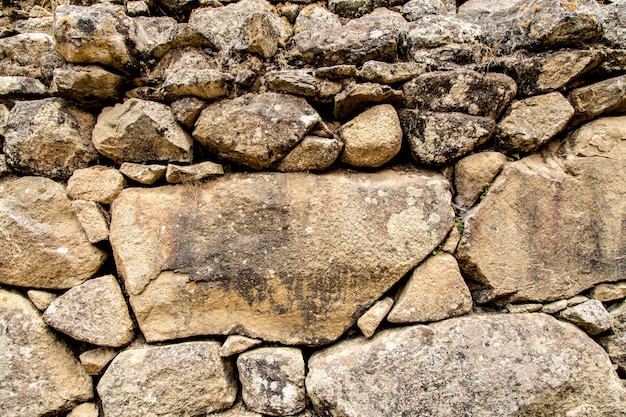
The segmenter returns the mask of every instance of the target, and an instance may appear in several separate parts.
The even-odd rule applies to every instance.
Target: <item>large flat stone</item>
[[[448,181],[438,174],[409,168],[405,171],[389,170],[371,174],[339,172],[317,176],[302,174],[234,174],[197,186],[186,185],[147,189],[125,189],[112,206],[111,240],[117,264],[131,298],[131,304],[143,333],[149,341],[168,340],[196,335],[237,333],[287,344],[319,345],[335,340],[395,283],[430,253],[443,239],[453,225],[454,213],[451,207]]]

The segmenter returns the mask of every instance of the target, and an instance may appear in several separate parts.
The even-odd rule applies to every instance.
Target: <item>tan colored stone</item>
[[[39,290],[28,290],[27,293],[28,297],[36,308],[40,311],[44,311],[58,296],[57,294]]]
[[[357,320],[357,325],[365,337],[369,339],[373,336],[380,323],[384,320],[394,303],[393,298],[387,297],[377,302]]]
[[[195,97],[186,97],[173,102],[170,106],[176,120],[183,125],[189,128],[193,127],[200,113],[206,106],[206,102]]]
[[[515,314],[529,313],[536,312],[542,309],[543,305],[538,303],[524,303],[522,304],[510,304],[506,305],[506,309],[508,313]]]
[[[56,87],[59,95],[91,105],[96,105],[105,100],[115,100],[119,97],[124,80],[122,76],[110,72],[98,66],[91,65],[89,66],[68,66],[55,69],[53,73],[54,77],[54,84]]]
[[[34,78],[21,76],[0,76],[0,99],[26,99],[41,98],[47,95],[47,90],[44,84],[43,84],[38,80]]]
[[[334,115],[336,119],[344,119],[356,112],[375,104],[398,102],[404,98],[402,91],[394,89],[388,86],[374,83],[364,83],[360,84],[352,84],[347,87],[340,93],[335,96]]]
[[[10,115],[10,109],[4,104],[0,104],[0,141],[3,140],[4,136],[6,133],[6,127],[7,127]]]
[[[405,82],[425,72],[425,66],[421,64],[413,62],[407,62],[389,63],[378,61],[366,61],[363,65],[358,74],[359,78],[366,82],[388,84],[395,84],[401,82]]]
[[[249,411],[245,406],[241,400],[231,408],[225,411],[221,412],[217,412],[209,414],[208,416],[213,417],[263,417],[263,415],[255,412]]]
[[[165,82],[161,85],[165,91],[174,97],[194,96],[199,98],[212,100],[227,96],[232,86],[234,79],[233,75],[210,69],[181,68],[172,70],[166,72]]]
[[[71,202],[72,210],[81,224],[82,227],[90,243],[96,243],[108,239],[109,234],[108,221],[103,208],[97,203],[93,201],[75,200]]]
[[[157,181],[165,175],[167,167],[165,165],[151,164],[146,165],[142,164],[128,162],[124,162],[120,167],[120,172],[132,180],[142,184],[151,185]]]
[[[584,125],[571,134],[568,138],[566,144],[567,148],[572,155],[580,157],[586,157],[599,156],[613,159],[626,160],[626,116],[616,116],[614,117],[605,117],[597,119]]]
[[[80,355],[79,359],[86,372],[90,375],[100,375],[104,369],[115,357],[118,353],[117,350],[107,347],[102,347],[94,349],[85,352]]]
[[[575,306],[579,304],[583,303],[589,300],[589,298],[581,295],[578,295],[567,300],[568,304],[567,305],[568,307]]]
[[[25,33],[0,39],[0,70],[0,74],[7,76],[23,76],[36,78],[47,84],[52,78],[52,73],[54,69],[62,64],[61,61],[54,51],[54,38],[48,34],[40,33]]]
[[[230,335],[226,340],[220,349],[220,356],[224,357],[228,357],[243,352],[252,348],[262,343],[262,341],[258,339],[254,339],[243,336],[237,335]]]
[[[123,189],[126,184],[123,176],[117,169],[103,166],[94,166],[75,170],[67,185],[67,193],[70,198],[77,200],[82,200],[93,201],[98,203],[109,204],[116,198]]]
[[[484,198],[492,181],[505,165],[506,161],[506,156],[498,152],[480,152],[468,156],[460,160],[455,164],[454,175],[454,180],[456,192],[455,203],[461,208],[465,209],[471,207],[481,196]]]
[[[291,150],[279,163],[276,168],[279,172],[316,171],[322,171],[328,168],[335,162],[343,148],[343,143],[336,139],[313,136],[305,136],[302,141]]]
[[[560,300],[544,305],[541,309],[541,312],[548,314],[554,314],[558,312],[563,310],[568,307],[568,303],[567,300]]]
[[[324,6],[320,4],[312,4],[304,7],[297,16],[294,26],[294,34],[309,30],[310,31],[316,31],[320,30],[341,28],[341,22],[338,16],[331,12]]]
[[[455,258],[447,253],[440,253],[429,258],[422,264],[415,269],[407,283],[399,293],[395,305],[387,317],[388,321],[392,323],[403,323],[432,322],[469,313],[472,309],[472,300],[470,292],[461,275]]]
[[[99,417],[99,412],[96,403],[83,403],[73,409],[66,417]]]
[[[186,166],[181,166],[173,164],[168,164],[166,172],[166,181],[173,184],[200,181],[206,178],[220,176],[224,174],[224,170],[222,165],[208,161]]]
[[[575,324],[591,335],[597,335],[610,329],[613,325],[613,318],[599,300],[590,300],[585,302],[561,311],[560,317]]]
[[[576,112],[577,117],[584,120],[588,120],[596,117],[602,114],[613,112],[622,112],[626,111],[626,75],[622,75],[617,77],[608,79],[597,83],[575,89],[569,94],[569,98]]]
[[[461,238],[461,233],[459,230],[458,225],[457,227],[453,227],[448,236],[440,249],[450,254],[454,254],[459,243]]]
[[[626,302],[622,302],[619,306],[610,313],[613,321],[612,331],[607,335],[599,339],[600,344],[606,349],[611,359],[619,368],[622,372],[626,371]]]
[[[595,287],[594,288],[591,293],[591,297],[598,300],[603,302],[610,301],[618,300],[626,297],[626,281],[622,281],[614,284],[600,284]]]

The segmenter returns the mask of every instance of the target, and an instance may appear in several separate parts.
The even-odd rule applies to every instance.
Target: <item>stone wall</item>
[[[349,0],[269,2],[264,0],[6,1],[0,19],[0,415],[4,417],[289,416],[626,416],[626,1],[470,0]]]

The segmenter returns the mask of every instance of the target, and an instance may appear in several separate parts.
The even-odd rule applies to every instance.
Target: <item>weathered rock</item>
[[[115,100],[120,96],[120,92],[125,78],[94,65],[89,66],[68,66],[55,69],[53,73],[54,77],[54,83],[58,91],[59,95],[90,105],[96,105],[108,100]]]
[[[411,22],[419,19],[427,15],[433,15],[448,14],[456,12],[456,4],[454,4],[454,8],[449,10],[444,2],[440,0],[412,0],[403,5],[403,15],[407,21]]]
[[[118,353],[115,349],[107,347],[101,347],[87,351],[86,351],[80,355],[79,359],[86,372],[90,375],[101,375],[105,367],[116,357]]]
[[[608,4],[602,4],[602,10],[605,17],[604,22],[605,30],[604,35],[602,40],[609,45],[616,48],[626,49],[626,3],[622,0],[618,0]]]
[[[225,411],[221,412],[212,413],[208,416],[213,417],[263,417],[263,415],[255,412],[249,411],[244,405],[242,401],[240,401],[231,408]]]
[[[0,272],[0,282],[4,284],[35,288],[64,289],[80,284],[92,276],[100,267],[107,255],[90,244],[72,210],[63,186],[49,179],[38,177],[24,177],[0,184]]]
[[[203,334],[241,334],[287,344],[319,345],[336,339],[377,299],[439,244],[454,223],[447,181],[437,173],[413,171],[387,171],[368,174],[335,173],[317,176],[302,174],[234,174],[197,186],[178,186],[159,189],[125,189],[112,205],[111,240],[118,268],[124,278],[139,325],[149,342]],[[349,289],[359,287],[358,293]]]
[[[92,135],[93,144],[100,153],[118,163],[129,162],[171,161],[182,162],[192,162],[192,139],[177,123],[169,107],[159,103],[137,99],[130,99],[122,103],[104,109],[99,116]]]
[[[274,93],[248,94],[232,100],[225,100],[211,104],[203,110],[196,124],[193,136],[203,146],[224,159],[257,169],[269,168],[288,153],[303,137],[321,122],[320,115],[302,98]]]
[[[43,17],[35,18],[31,18],[24,20],[20,20],[15,22],[15,31],[20,34],[33,33],[41,33],[49,35],[53,35],[53,16],[45,16]]]
[[[41,98],[47,94],[47,89],[40,81],[35,78],[20,76],[0,76],[0,99],[15,98],[19,98],[23,99],[28,98]]]
[[[342,126],[340,133],[341,138],[344,143],[344,147],[341,157],[341,162],[358,167],[378,167],[390,161],[400,150],[402,142],[402,130],[396,110],[388,104],[373,107],[360,114]]]
[[[0,144],[4,143],[3,142],[4,137],[6,133],[6,129],[9,121],[10,115],[10,110],[8,106],[4,104],[0,104]]]
[[[279,44],[284,44],[284,39],[281,38],[275,26],[277,22],[274,15],[259,13],[253,13],[246,17],[239,35],[239,39],[234,45],[235,50],[250,53],[255,53],[266,59],[273,57],[277,52]],[[287,23],[286,28],[291,29]]]
[[[203,99],[215,99],[227,96],[232,86],[234,79],[233,75],[209,69],[188,69],[178,69],[167,72],[163,87],[166,92],[175,97],[194,96]]]
[[[56,294],[44,291],[36,290],[30,290],[26,292],[28,297],[36,308],[41,311],[45,310],[57,297]]]
[[[573,296],[597,283],[623,280],[624,261],[619,256],[626,248],[620,232],[623,219],[623,204],[617,196],[626,192],[626,161],[594,157],[573,159],[567,163],[565,172],[554,160],[543,161],[537,154],[507,165],[491,187],[483,202],[465,220],[465,232],[456,254],[463,271],[468,278],[485,285],[473,294],[480,303],[502,297],[504,301],[550,301]]]
[[[331,79],[336,80],[341,80],[345,78],[350,78],[357,77],[359,71],[355,65],[340,64],[326,67],[318,67],[315,71],[315,75],[318,77]]]
[[[594,0],[581,0],[569,2],[564,2],[557,0],[520,0],[495,2],[487,0],[470,0],[458,7],[458,17],[482,26],[486,41],[498,55],[508,54],[519,49],[536,49],[549,48],[556,49],[567,46],[580,46],[592,43],[600,39],[604,32],[602,11],[598,3]]]
[[[596,117],[602,114],[620,112],[626,112],[626,75],[621,76],[609,79],[590,85],[573,90],[569,95],[569,99],[576,111],[576,116],[581,119],[588,120]]]
[[[134,336],[133,325],[126,302],[118,283],[113,275],[109,275],[92,279],[71,289],[54,300],[46,310],[43,316],[44,321],[50,326],[74,339],[101,346],[118,347],[128,344]]]
[[[72,412],[67,415],[67,417],[99,417],[99,412],[96,404],[92,403],[83,403],[73,409]]]
[[[11,173],[12,172],[8,165],[6,160],[6,156],[4,154],[0,154],[0,178],[5,176]]]
[[[126,2],[126,12],[129,16],[133,17],[138,16],[146,16],[150,14],[150,10],[148,5],[142,0],[131,0]]]
[[[220,355],[223,357],[229,357],[246,351],[262,343],[262,340],[249,338],[244,336],[236,335],[230,335],[226,340],[220,349]]]
[[[134,69],[137,64],[135,55],[136,49],[140,49],[148,42],[145,33],[139,30],[132,18],[107,8],[61,5],[55,8],[54,25],[55,46],[57,53],[69,63],[84,64],[97,64],[124,72]]]
[[[584,125],[578,129],[569,136],[565,145],[573,156],[585,157],[600,156],[615,159],[626,160],[626,116],[619,116],[617,117],[605,117],[597,119]]]
[[[222,165],[208,161],[199,163],[186,166],[181,166],[172,164],[168,164],[166,172],[166,181],[173,184],[194,182],[195,181],[199,181],[211,177],[219,176],[225,174]]]
[[[540,311],[547,314],[554,314],[563,310],[568,307],[568,301],[566,300],[560,300],[544,305],[543,306]]]
[[[41,100],[17,102],[11,111],[5,136],[4,151],[10,166],[14,170],[22,174],[47,176],[52,178],[65,179],[69,178],[75,169],[87,167],[97,158],[97,153],[91,141],[91,132],[95,121],[92,115],[73,106],[61,98],[50,98]]]
[[[154,82],[164,82],[168,76],[170,72],[181,70],[218,70],[218,62],[215,58],[210,56],[204,51],[194,47],[186,47],[169,51],[150,72],[150,79]]]
[[[542,309],[543,305],[539,303],[525,303],[521,304],[507,304],[505,307],[508,313],[515,314],[519,314],[536,312]]]
[[[321,171],[325,170],[333,164],[338,157],[343,147],[343,143],[335,139],[313,136],[305,136],[302,141],[291,150],[279,163],[276,167],[276,171],[285,172],[310,171]]]
[[[581,304],[589,300],[586,296],[578,295],[567,300],[567,303],[568,307],[575,306],[579,304]]]
[[[437,71],[421,75],[404,84],[403,88],[408,107],[441,112],[460,112],[472,115],[496,118],[504,111],[515,95],[517,90],[515,82],[510,78],[502,74],[494,73],[481,74],[476,72],[464,69],[450,71]]]
[[[603,350],[587,336],[573,326],[542,314],[480,315],[452,319],[429,325],[387,330],[380,333],[371,340],[358,338],[342,342],[314,354],[309,361],[306,382],[307,392],[319,414],[337,416],[412,415],[445,416],[463,414],[488,417],[562,415],[580,406],[595,407],[598,415],[618,417],[623,414],[626,392]]]
[[[265,77],[268,88],[274,91],[279,92],[303,96],[312,97],[316,95],[318,90],[317,85],[317,80],[313,75],[313,71],[309,69],[303,69],[299,70],[285,70],[269,72]]]
[[[612,333],[600,339],[600,342],[608,353],[611,359],[622,371],[626,371],[626,302],[623,302],[618,308],[611,312],[611,314],[613,321]]]
[[[124,162],[120,167],[120,172],[124,175],[132,180],[143,184],[150,185],[154,183],[165,175],[167,167],[163,165],[153,164],[146,165],[127,162]]]
[[[195,97],[185,97],[170,104],[170,106],[176,120],[183,125],[189,128],[193,127],[201,111],[206,106],[206,102]]]
[[[218,342],[187,342],[175,345],[127,350],[118,354],[100,380],[97,389],[100,396],[105,417],[153,417],[167,415],[178,415],[195,416],[229,408],[235,401],[237,387],[232,375],[232,368],[230,362],[221,358],[218,352],[220,347]]]
[[[373,336],[380,323],[383,321],[393,306],[394,301],[391,297],[387,297],[382,300],[377,302],[357,320],[357,325],[365,337],[369,339]]]
[[[173,44],[173,40],[176,34],[178,25],[175,19],[167,16],[147,17],[141,17],[133,18],[134,22],[146,36],[146,43],[141,45],[145,48],[141,52],[148,56],[152,55],[157,58],[161,58],[166,53],[175,47]],[[184,45],[175,45],[179,47]]]
[[[86,200],[106,204],[110,204],[124,188],[126,184],[123,176],[117,169],[104,166],[97,165],[90,167],[75,170],[73,174],[68,181],[67,186],[67,194],[71,199]]]
[[[316,31],[341,28],[342,25],[338,16],[331,12],[322,5],[318,4],[312,4],[303,8],[296,19],[294,26],[294,33],[296,34],[305,31]]]
[[[565,129],[569,121],[574,115],[574,110],[569,101],[558,92],[554,92],[545,95],[530,97],[525,99],[513,101],[503,117],[496,126],[494,137],[496,144],[503,149],[510,151],[530,153],[535,151]]]
[[[17,293],[0,289],[0,325],[3,330],[0,334],[1,360],[0,374],[2,382],[0,386],[0,413],[4,416],[31,416],[35,417],[53,415],[70,409],[75,403],[89,400],[93,398],[91,379],[84,371],[68,347],[51,332],[41,319],[38,312],[27,299]]]
[[[506,156],[498,152],[482,152],[470,155],[460,160],[455,164],[454,181],[456,191],[455,204],[461,208],[469,208],[485,193],[491,182],[502,169],[506,161]]]
[[[281,348],[260,348],[243,353],[238,357],[237,362],[239,377],[242,387],[242,399],[246,406],[253,411],[276,416],[293,415],[303,410],[306,405],[306,400],[304,383],[305,375],[305,366],[302,353],[299,349],[279,347]]]
[[[399,113],[402,129],[411,149],[412,156],[417,162],[428,165],[433,165],[449,163],[470,152],[476,147],[484,143],[490,138],[495,127],[495,123],[493,119],[486,117],[474,116],[461,113],[443,113],[426,111],[422,112],[410,109],[403,109]]]
[[[52,78],[52,73],[55,68],[61,65],[61,61],[55,53],[54,48],[54,40],[52,36],[41,33],[30,33],[28,34],[19,34],[15,36],[0,39],[0,74],[7,76],[23,76],[36,78],[47,84]]]
[[[108,239],[109,233],[108,226],[108,222],[103,209],[99,204],[93,201],[75,200],[70,203],[73,211],[80,223],[90,243],[96,243]]]
[[[613,324],[613,318],[599,300],[590,300],[572,307],[567,308],[560,313],[560,317],[575,324],[591,335],[597,335],[610,329]]]
[[[389,103],[402,101],[404,97],[402,90],[396,90],[388,86],[372,83],[352,84],[347,87],[340,93],[335,96],[334,115],[336,119],[343,119],[373,104]]]
[[[603,302],[617,300],[624,298],[626,298],[626,281],[622,281],[614,284],[599,284],[592,290],[591,295],[593,298]]]
[[[358,74],[359,78],[367,82],[387,84],[394,84],[407,81],[425,72],[425,67],[421,64],[410,62],[387,63],[378,61],[366,61],[363,65]]]

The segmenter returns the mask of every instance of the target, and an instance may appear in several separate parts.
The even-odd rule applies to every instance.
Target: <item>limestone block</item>
[[[123,189],[126,184],[123,176],[117,169],[98,165],[75,170],[73,174],[68,181],[67,188],[67,193],[70,198],[77,200],[83,200],[92,201],[105,204],[110,204]]]
[[[7,76],[23,76],[36,78],[47,84],[51,81],[54,68],[62,65],[62,62],[56,54],[54,48],[54,38],[48,34],[40,33],[26,33],[0,39],[0,69],[0,74]]]
[[[93,201],[75,200],[70,203],[73,211],[80,223],[90,243],[96,243],[108,239],[109,233],[109,222],[103,208],[97,203]]]
[[[23,99],[32,98],[42,98],[48,93],[45,85],[35,78],[20,76],[0,76],[0,99],[14,99],[19,98]]]
[[[40,311],[44,311],[58,296],[57,294],[39,290],[30,290],[26,292],[28,297],[36,308]]]
[[[317,31],[329,29],[336,29],[341,28],[342,24],[338,16],[331,12],[322,5],[318,4],[312,4],[304,7],[297,16],[294,26],[294,34],[295,34],[305,31]]]
[[[210,69],[202,69],[182,68],[169,71],[167,71],[165,80],[162,86],[166,92],[175,97],[194,96],[203,99],[216,99],[227,96],[232,86],[234,79],[233,75]]]
[[[377,302],[357,320],[357,325],[365,337],[369,339],[373,336],[380,323],[383,321],[391,309],[394,302],[392,298],[387,297]]]
[[[122,76],[115,74],[95,65],[82,66],[71,65],[55,69],[53,73],[54,79],[54,83],[60,96],[79,101],[88,105],[98,105],[101,101],[112,100],[116,100],[120,95],[124,80]]]
[[[598,285],[592,290],[591,295],[593,298],[603,302],[610,301],[618,300],[626,297],[626,281],[622,281],[614,284],[607,283]]]
[[[586,86],[575,89],[569,94],[569,99],[576,111],[576,116],[581,119],[588,120],[605,113],[618,112],[622,112],[626,111],[626,75],[623,75],[602,81]]]
[[[181,166],[173,164],[168,164],[166,172],[166,181],[173,184],[184,183],[188,183],[218,176],[223,175],[224,171],[222,165],[208,161],[186,166]]]
[[[577,325],[591,335],[596,335],[608,330],[613,326],[613,318],[599,300],[590,300],[572,307],[567,308],[560,313],[560,317]]]
[[[455,202],[460,208],[469,208],[482,196],[486,196],[490,184],[506,163],[506,156],[498,152],[481,152],[467,156],[456,163],[454,171],[454,182],[456,191]]]
[[[570,154],[579,157],[591,157],[596,156],[622,160],[626,160],[626,116],[617,116],[613,117],[604,117],[597,119],[582,126],[572,133],[567,139],[565,146]]]
[[[83,352],[79,357],[81,363],[86,372],[90,375],[101,375],[105,367],[113,360],[118,353],[115,349],[107,347],[101,347]]]
[[[172,102],[170,106],[176,120],[183,125],[189,128],[193,127],[201,111],[206,106],[206,102],[195,97],[185,97],[183,98]]]
[[[425,72],[425,66],[418,63],[410,62],[389,63],[371,60],[364,63],[358,74],[359,78],[366,82],[386,84],[394,84],[407,81]]]
[[[154,183],[164,176],[166,172],[166,166],[157,164],[146,164],[148,165],[128,162],[124,162],[120,167],[120,172],[124,175],[132,180],[143,184],[150,185]]]

